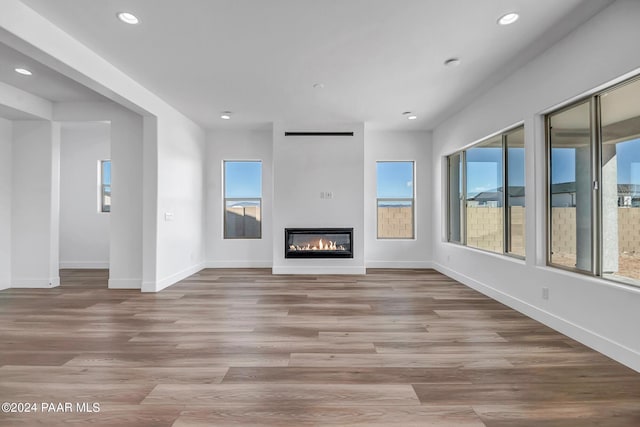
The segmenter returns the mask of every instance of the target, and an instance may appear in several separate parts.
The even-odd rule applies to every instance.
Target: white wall
[[[112,163],[112,204],[109,216],[110,225],[109,242],[109,288],[139,289],[142,287],[143,259],[143,147],[143,120],[141,116],[110,102],[67,102],[54,105],[54,119],[61,122],[81,122],[110,121],[110,152]]]
[[[273,151],[273,273],[278,274],[302,273],[311,274],[365,274],[364,235],[364,127],[362,123],[353,123],[320,128],[302,128],[302,130],[327,131],[354,131],[354,137],[283,136],[285,131],[295,130],[300,132],[301,128],[279,124],[274,126]],[[284,229],[294,227],[354,227],[353,259],[284,259]],[[333,199],[320,199],[320,192],[333,192]]]
[[[13,287],[51,287],[59,285],[58,265],[59,179],[59,160],[60,126],[48,121],[13,121],[11,231],[12,263],[11,267]]]
[[[272,194],[272,174],[273,134],[271,130],[264,131],[216,131],[208,133],[206,161],[207,168],[206,183],[206,211],[207,225],[206,230],[207,266],[211,268],[220,268],[257,267],[268,268],[272,266],[273,259]],[[224,160],[262,160],[262,239],[223,239],[223,192],[222,185]]]
[[[141,289],[142,285],[142,252],[143,248],[142,239],[143,215],[143,174],[142,170],[143,160],[143,122],[142,117],[124,109],[118,109],[108,119],[111,123],[111,146],[112,190],[110,220],[109,288]]]
[[[364,162],[365,184],[365,258],[367,268],[431,268],[432,251],[432,182],[431,133],[427,132],[371,131],[365,129],[365,155]],[[376,182],[376,161],[415,161],[415,239],[407,240],[377,239]]]
[[[615,81],[636,69],[640,63],[640,51],[636,48],[640,36],[640,1],[619,0],[497,86],[434,130],[434,201],[442,207],[434,212],[434,262],[439,270],[537,319],[635,369],[640,371],[640,343],[637,326],[640,322],[640,289],[545,267],[545,248],[545,167],[543,113]],[[525,123],[527,178],[526,212],[527,218],[527,258],[524,262],[446,243],[445,184],[444,156],[466,145],[521,121]],[[549,300],[542,300],[541,287],[549,287]]]
[[[154,284],[144,282],[143,291],[158,291],[204,268],[205,247],[204,188],[205,134],[199,127],[183,117],[176,115],[158,117],[158,142],[157,183],[158,187],[157,210],[158,215],[157,240],[157,255],[156,280]],[[171,220],[167,221],[165,216],[168,212],[171,216]]]
[[[11,211],[12,179],[12,124],[10,121],[0,118],[0,290],[9,288],[11,284]]]
[[[61,133],[60,186],[60,268],[109,268],[109,232],[110,214],[100,212],[99,198],[100,184],[99,167],[100,161],[110,159],[110,122],[87,122],[62,124]]]

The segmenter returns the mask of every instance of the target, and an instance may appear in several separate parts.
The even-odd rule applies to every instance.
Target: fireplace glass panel
[[[285,229],[285,258],[352,258],[352,241],[353,229]]]

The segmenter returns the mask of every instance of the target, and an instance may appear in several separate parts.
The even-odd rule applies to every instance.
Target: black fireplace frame
[[[301,258],[305,259],[314,258],[353,258],[353,228],[285,228],[284,253],[286,259]],[[289,234],[348,234],[349,238],[350,246],[349,250],[331,251],[292,251],[288,249]]]

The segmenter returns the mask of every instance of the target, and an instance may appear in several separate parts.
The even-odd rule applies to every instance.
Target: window
[[[380,161],[376,163],[377,181],[377,239],[413,239],[415,234],[414,183],[414,161]]]
[[[262,184],[262,161],[224,161],[224,239],[261,239],[261,206]]]
[[[448,188],[447,195],[448,241],[488,251],[507,254],[523,258],[525,254],[525,170],[524,147],[524,127],[519,127],[483,141],[463,151],[448,156],[447,161]]]
[[[640,79],[636,81],[612,90],[598,98],[600,102],[600,129],[601,201],[602,262],[601,269],[605,277],[618,280],[629,279],[640,286],[640,101]]]
[[[104,160],[100,162],[100,181],[99,190],[100,212],[111,212],[111,160]]]
[[[547,116],[548,162],[548,264],[635,285],[640,285],[640,185],[640,102],[640,80],[635,78]]]
[[[448,157],[448,197],[449,227],[448,240],[457,243],[463,243],[463,232],[462,228],[464,212],[464,200],[463,195],[465,192],[463,186],[464,178],[463,174],[464,170],[463,163],[464,152],[460,152]]]
[[[592,181],[591,170],[591,103],[588,101],[548,116],[550,156],[549,162],[550,168],[550,240],[551,246],[550,263],[590,272],[592,268],[592,256],[591,225],[592,221],[591,204],[591,185]]]
[[[504,242],[504,232],[503,187],[502,136],[500,135],[466,150],[466,244],[471,247],[488,250],[494,252],[503,252]]]
[[[518,256],[524,257],[526,237],[525,228],[525,159],[524,136],[524,128],[521,127],[505,135],[507,181],[505,185],[507,189],[505,206],[507,207],[506,218],[507,227],[506,234],[506,252]]]

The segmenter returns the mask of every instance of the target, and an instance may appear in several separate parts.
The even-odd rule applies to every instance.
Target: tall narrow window
[[[464,180],[463,173],[463,153],[461,152],[449,156],[448,161],[448,239],[450,242],[463,243],[463,227],[462,229],[464,211],[463,207],[464,203],[463,193],[464,194],[463,184]]]
[[[550,263],[560,266],[590,272],[592,271],[592,198],[591,115],[591,103],[588,101],[548,116],[548,132],[550,152],[550,211],[549,216],[550,230]]]
[[[261,239],[261,234],[262,162],[258,161],[224,161],[224,239]]]
[[[468,246],[495,252],[503,253],[503,223],[503,166],[502,135],[497,136],[466,151],[466,188],[467,192],[466,223],[466,242]]]
[[[376,164],[377,172],[377,239],[413,239],[415,234],[414,207],[414,161],[381,161]]]
[[[635,81],[606,92],[599,97],[601,116],[601,188],[602,240],[600,244],[602,257],[602,269],[603,277],[640,284],[640,101],[640,80]]]
[[[508,189],[505,193],[506,197],[507,217],[507,239],[506,252],[523,257],[525,256],[525,160],[524,137],[524,128],[519,128],[505,135],[507,181],[505,185]]]
[[[521,258],[525,257],[525,172],[524,127],[520,126],[482,141],[460,152],[447,156],[448,174],[448,241],[496,253],[502,253]]]
[[[104,160],[100,162],[100,183],[99,188],[100,212],[111,212],[111,160]]]

